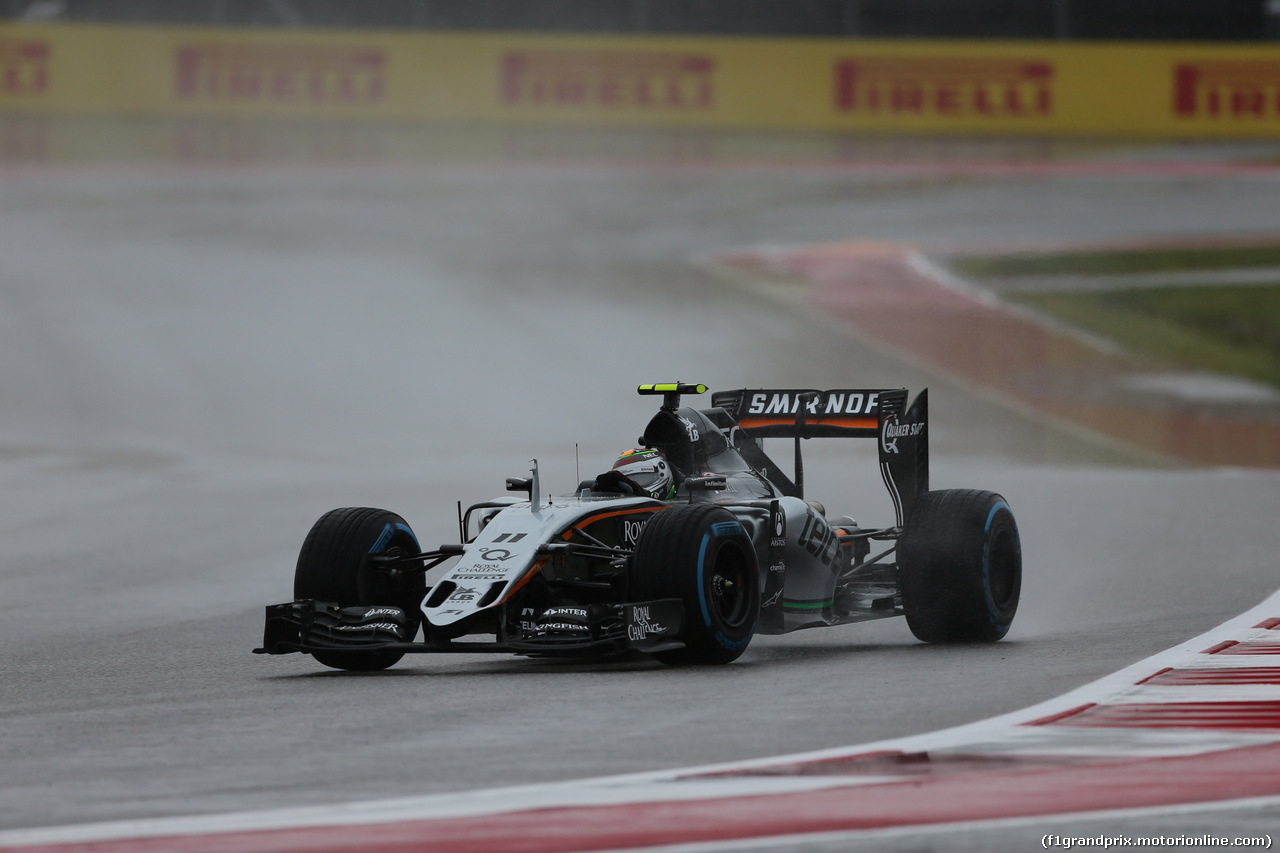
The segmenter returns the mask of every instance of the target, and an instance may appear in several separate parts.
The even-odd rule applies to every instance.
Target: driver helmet
[[[650,448],[637,448],[623,452],[614,464],[613,469],[643,488],[651,497],[661,500],[669,500],[675,496],[675,481],[671,467],[660,451]]]

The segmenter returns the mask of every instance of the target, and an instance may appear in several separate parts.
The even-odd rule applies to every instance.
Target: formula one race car
[[[380,508],[343,508],[322,515],[305,539],[296,567],[293,602],[267,607],[262,654],[307,653],[326,666],[351,670],[386,669],[407,653],[489,651],[541,656],[609,656],[641,651],[669,664],[725,664],[741,656],[753,636],[903,615],[916,638],[933,643],[995,641],[1005,636],[1017,608],[1021,583],[1021,549],[1015,518],[1002,496],[981,490],[928,490],[927,391],[907,407],[907,390],[739,390],[715,393],[708,409],[683,407],[681,395],[706,393],[705,385],[641,385],[639,393],[664,397],[635,450],[570,496],[542,497],[536,460],[528,478],[507,479],[508,496],[459,509],[459,543],[424,552],[404,519]],[[849,517],[829,517],[819,503],[805,499],[800,441],[817,437],[866,437],[878,441],[881,474],[892,500],[896,521],[890,527],[864,529]],[[762,449],[766,438],[791,438],[796,446],[791,478]],[[429,589],[425,573],[456,557],[456,563]]]

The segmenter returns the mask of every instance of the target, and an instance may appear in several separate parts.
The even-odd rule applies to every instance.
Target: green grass
[[[1053,275],[1110,275],[1265,267],[1280,267],[1280,245],[1171,249],[1111,250],[1081,252],[997,255],[956,258],[951,263],[954,269],[962,275],[976,279],[988,279]]]
[[[1131,352],[1162,366],[1204,370],[1235,375],[1280,387],[1280,282],[1272,285],[1147,288],[1069,293],[1016,293],[1009,298],[1058,317],[1071,324],[1117,342]]]

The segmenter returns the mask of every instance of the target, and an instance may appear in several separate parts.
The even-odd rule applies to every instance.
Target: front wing
[[[663,599],[647,602],[592,605],[582,609],[584,618],[559,622],[541,622],[518,638],[489,642],[466,639],[414,642],[410,632],[416,631],[417,621],[399,607],[381,605],[345,607],[332,603],[305,599],[266,607],[263,647],[253,650],[259,654],[311,653],[329,651],[355,652],[388,650],[406,653],[460,653],[501,652],[525,655],[607,655],[635,651],[651,653],[683,648],[684,644],[679,638],[684,624],[684,605],[677,599]]]

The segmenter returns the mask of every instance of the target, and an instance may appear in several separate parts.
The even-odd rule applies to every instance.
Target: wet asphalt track
[[[865,742],[963,723],[1043,700],[1208,629],[1280,587],[1280,476],[1269,472],[1171,470],[1038,424],[698,270],[690,258],[723,247],[854,238],[955,243],[1254,233],[1280,230],[1276,176],[1003,177],[891,176],[807,168],[478,166],[400,163],[372,165],[50,167],[0,170],[0,679],[0,829],[332,802],[663,768]],[[595,666],[479,656],[409,658],[384,675],[343,675],[300,657],[257,658],[262,605],[289,598],[295,553],[313,519],[336,505],[380,505],[404,514],[427,544],[454,538],[454,502],[487,499],[537,455],[552,489],[572,487],[576,441],[584,475],[604,467],[639,433],[651,410],[634,385],[677,378],[733,386],[930,385],[935,485],[993,488],[1010,498],[1021,525],[1026,563],[1023,605],[1008,641],[992,647],[926,648],[898,621],[758,639],[738,664],[718,670],[671,670],[643,661]],[[811,443],[809,493],[869,523],[888,523],[890,511],[868,447]],[[880,840],[885,849],[1028,849],[1057,823],[1038,830]],[[1219,830],[1228,818],[1209,813],[1149,825]]]

